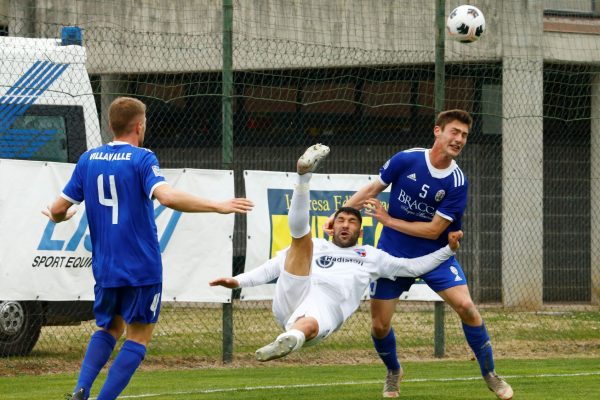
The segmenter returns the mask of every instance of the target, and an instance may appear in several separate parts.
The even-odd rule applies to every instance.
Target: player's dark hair
[[[115,136],[119,136],[128,132],[131,126],[131,124],[137,117],[145,115],[146,109],[146,105],[142,102],[140,100],[128,97],[119,97],[112,102],[108,110],[109,118],[109,125]]]
[[[362,217],[359,210],[356,209],[352,207],[342,207],[338,209],[334,215],[334,220],[342,212],[354,215],[358,218],[360,224],[362,225]]]
[[[439,113],[436,119],[435,125],[440,127],[443,130],[446,125],[451,122],[456,120],[465,124],[470,128],[471,128],[473,121],[472,117],[467,111],[459,109],[454,109],[445,111]]]

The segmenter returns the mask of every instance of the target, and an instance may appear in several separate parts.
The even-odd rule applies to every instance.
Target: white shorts
[[[341,310],[335,299],[326,294],[323,288],[313,282],[309,276],[299,276],[293,275],[284,270],[280,275],[277,282],[272,308],[274,315],[281,328],[288,331],[297,319],[304,316],[316,319],[319,327],[318,335],[313,339],[307,342],[304,346],[310,346],[319,342],[341,327],[344,320]]]

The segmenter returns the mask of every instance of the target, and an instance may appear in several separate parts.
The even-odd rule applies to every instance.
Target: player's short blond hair
[[[146,110],[146,106],[144,103],[137,99],[129,97],[119,97],[112,102],[108,111],[109,121],[109,125],[114,135],[117,137],[127,133],[133,128],[132,123],[135,122],[138,117],[145,116]]]

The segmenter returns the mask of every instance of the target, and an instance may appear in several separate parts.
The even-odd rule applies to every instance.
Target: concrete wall
[[[434,62],[434,0],[425,1],[319,0],[273,0],[247,1],[237,0],[234,4],[234,68],[239,69],[285,68],[420,63]],[[103,1],[80,1],[62,0],[2,0],[9,5],[9,14],[13,18],[12,34],[28,36],[55,36],[61,25],[77,24],[83,27],[89,52],[88,67],[91,73],[166,72],[219,70],[221,63],[222,0],[180,0],[173,2],[142,0],[133,3],[125,0]],[[533,31],[538,14],[519,15],[515,12],[505,12],[501,7],[537,4],[536,13],[544,12],[540,1],[503,2],[481,0],[471,2],[484,11],[487,26],[484,38],[476,43],[467,45],[447,40],[446,56],[448,62],[498,60],[509,51],[518,51],[527,36],[543,47],[542,53],[545,59],[556,61],[599,61],[600,53],[588,51],[599,47],[600,35],[568,34]],[[447,0],[446,14],[463,1]]]
[[[591,108],[592,112],[591,137],[591,205],[591,256],[591,288],[592,304],[596,305],[600,305],[600,246],[594,244],[600,243],[600,210],[598,206],[600,203],[600,74],[596,74],[592,82],[592,101]]]
[[[4,25],[8,25],[9,15],[9,0],[0,0],[0,24]]]
[[[503,100],[502,148],[503,158],[502,191],[502,291],[504,304],[513,307],[537,309],[542,305],[543,281],[543,66],[541,41],[537,40],[542,32],[542,3],[533,1],[527,4],[521,3],[522,9],[515,11],[513,3],[510,8],[506,7],[502,21],[504,47],[502,96]],[[509,31],[515,22],[528,25],[533,32],[531,36],[515,37]]]

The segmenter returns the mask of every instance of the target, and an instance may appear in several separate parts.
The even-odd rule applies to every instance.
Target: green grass
[[[324,366],[313,365],[290,366],[283,360],[244,368],[215,368],[192,370],[163,370],[159,371],[139,370],[121,398],[182,399],[316,399],[322,400],[355,399],[379,399],[383,369],[379,364]],[[515,399],[537,400],[558,399],[600,399],[600,360],[595,358],[564,359],[518,360],[504,359],[497,362],[497,370],[507,376],[515,391]],[[402,399],[459,400],[494,399],[478,375],[478,368],[476,362],[436,361],[402,363],[406,371],[405,381],[402,385]],[[30,376],[0,377],[0,393],[3,400],[35,400],[60,399],[63,393],[71,390],[76,378],[76,373]],[[91,393],[95,396],[105,377],[104,372]]]

